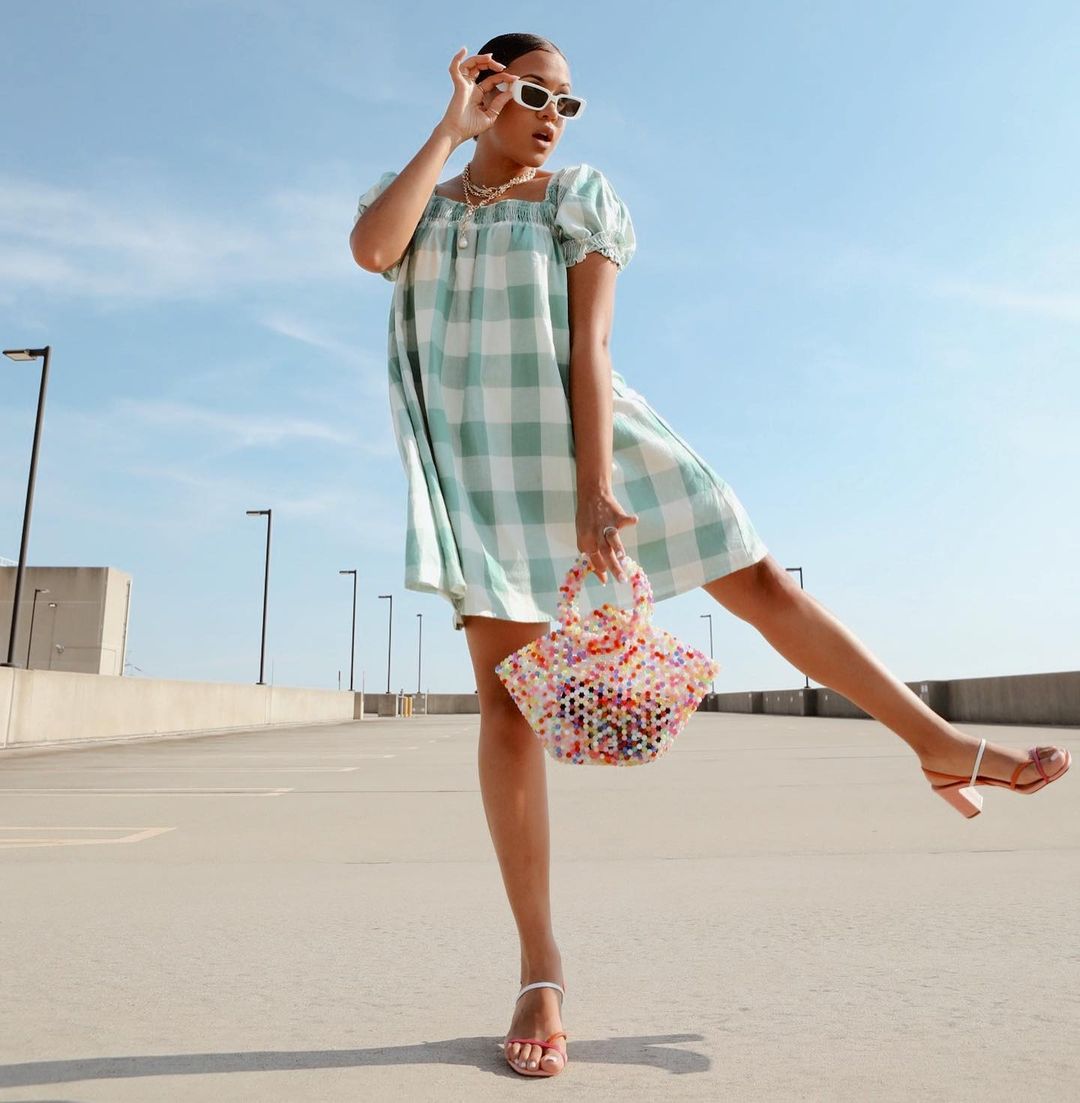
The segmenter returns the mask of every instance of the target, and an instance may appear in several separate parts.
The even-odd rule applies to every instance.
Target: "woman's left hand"
[[[608,569],[622,582],[628,581],[620,561],[626,556],[618,530],[638,521],[638,516],[624,511],[611,491],[598,489],[587,493],[579,492],[576,524],[578,550],[589,555],[594,570],[602,582],[606,585]],[[618,531],[603,533],[606,526],[612,526]]]

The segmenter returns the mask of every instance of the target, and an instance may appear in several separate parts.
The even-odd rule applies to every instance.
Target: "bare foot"
[[[546,1039],[562,1029],[560,1009],[562,998],[557,990],[550,988],[538,988],[524,993],[517,1002],[507,1037],[518,1037]],[[544,1049],[537,1045],[514,1043],[504,1047],[510,1061],[519,1067],[556,1074],[564,1067],[566,1054],[565,1039],[560,1037],[553,1040],[558,1050]],[[565,988],[561,974],[549,971],[536,978],[554,980]]]
[[[920,758],[923,769],[957,776],[970,777],[980,743],[978,738],[962,733],[962,739],[943,743]],[[979,776],[1010,782],[1018,765],[1027,762],[1027,767],[1020,772],[1016,780],[1018,786],[1040,779],[1041,775],[1025,750],[1014,749],[988,742],[979,769]],[[1038,746],[1038,755],[1044,771],[1051,778],[1062,769],[1065,762],[1065,751],[1053,746]]]

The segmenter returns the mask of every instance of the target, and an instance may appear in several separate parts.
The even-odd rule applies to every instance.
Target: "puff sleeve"
[[[568,267],[581,261],[590,252],[599,252],[615,262],[620,270],[629,262],[636,248],[636,241],[629,211],[605,176],[597,169],[587,164],[581,164],[570,170],[559,190],[559,200],[555,223],[556,235],[562,247],[565,263]]]
[[[378,181],[360,197],[354,222],[354,226],[364,212],[397,176],[397,171],[389,171],[382,174]],[[401,259],[399,261],[381,273],[384,279],[395,282],[401,265]]]

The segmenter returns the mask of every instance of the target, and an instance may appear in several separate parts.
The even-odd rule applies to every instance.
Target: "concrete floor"
[[[568,1068],[551,1082],[517,1077],[499,1054],[519,982],[517,942],[480,803],[475,763],[478,717],[429,717],[163,740],[0,756],[0,1101],[273,1101],[507,1100],[524,1091],[570,1100],[894,1101],[1060,1101],[1080,1099],[1080,768],[1034,797],[985,788],[985,813],[967,822],[928,790],[909,749],[876,722],[697,714],[669,756],[646,768],[614,770],[547,763],[553,823],[553,906],[567,977]],[[961,726],[1009,745],[1055,742],[1080,755],[1080,730]]]

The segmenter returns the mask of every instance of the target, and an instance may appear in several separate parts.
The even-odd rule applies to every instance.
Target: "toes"
[[[557,1071],[562,1067],[563,1059],[560,1051],[552,1050],[547,1050],[541,1059],[541,1066],[546,1069],[552,1071]]]
[[[1065,752],[1058,748],[1051,746],[1041,746],[1036,748],[1036,752],[1038,759],[1038,766],[1034,761],[1030,761],[1017,780],[1019,784],[1027,784],[1041,780],[1045,772],[1047,778],[1052,779],[1061,771],[1065,764],[1066,760]]]
[[[536,1068],[535,1059],[531,1067],[529,1061],[533,1052],[537,1047],[530,1044],[516,1043],[516,1042],[507,1047],[507,1053],[511,1063],[519,1067],[525,1068],[530,1067]]]
[[[526,1059],[526,1067],[531,1070],[537,1068],[542,1050],[539,1046],[532,1045],[527,1048],[528,1052],[524,1055]]]
[[[1055,747],[1039,748],[1039,756],[1043,769],[1051,779],[1055,774],[1061,770],[1065,762],[1065,752]]]

